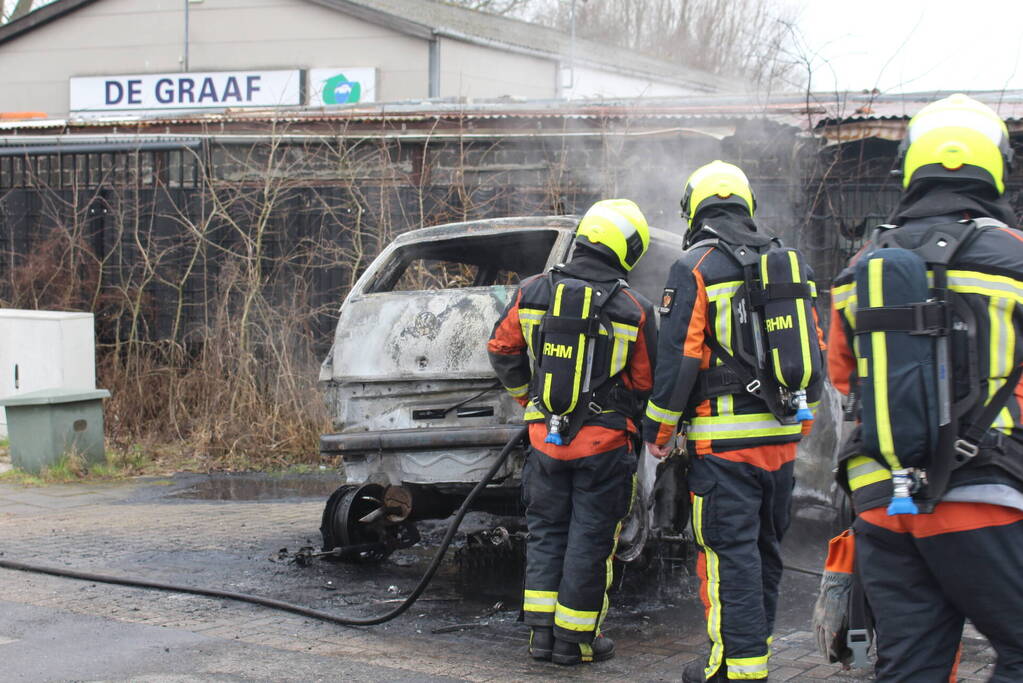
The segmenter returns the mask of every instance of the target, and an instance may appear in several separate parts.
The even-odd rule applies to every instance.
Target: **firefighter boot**
[[[682,683],[723,683],[728,680],[724,665],[711,677],[707,678],[705,674],[706,660],[700,659],[685,666],[682,677]]]
[[[612,658],[615,653],[614,641],[602,635],[597,635],[590,644],[569,642],[558,639],[554,640],[552,659],[554,663],[561,665],[573,665],[584,663],[604,661]]]
[[[554,642],[553,631],[553,627],[534,626],[531,630],[529,645],[529,654],[533,659],[550,661],[552,656],[552,651]]]

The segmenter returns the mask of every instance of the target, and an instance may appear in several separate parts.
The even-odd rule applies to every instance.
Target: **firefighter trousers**
[[[773,629],[782,570],[781,539],[789,526],[794,460],[776,463],[769,469],[750,463],[727,459],[728,455],[709,454],[692,460],[689,481],[693,502],[692,520],[695,538],[700,549],[697,566],[711,647],[705,673],[708,679],[716,675],[722,678],[752,680],[767,679],[770,641]],[[758,449],[745,449],[745,453],[755,455]]]
[[[954,664],[966,617],[987,637],[998,656],[991,682],[1023,681],[1023,511],[997,505],[952,502],[938,504],[932,514],[888,516],[884,507],[863,511],[854,524],[857,570],[874,617],[877,649],[876,680],[885,683],[918,683],[947,680]]]
[[[628,445],[606,452],[569,460],[554,459],[532,448],[524,466],[522,480],[528,530],[526,575],[524,597],[524,620],[532,626],[553,626],[555,638],[571,642],[589,643],[598,632],[608,608],[607,591],[612,581],[612,561],[622,520],[628,512],[633,497],[637,457]]]

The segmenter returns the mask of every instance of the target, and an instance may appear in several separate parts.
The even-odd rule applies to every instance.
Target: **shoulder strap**
[[[995,394],[979,414],[961,434],[955,445],[955,452],[970,459],[979,452],[979,445],[996,420],[999,414],[1012,397],[1017,386],[1023,376],[1023,364],[1015,367],[1008,377],[1003,385]]]

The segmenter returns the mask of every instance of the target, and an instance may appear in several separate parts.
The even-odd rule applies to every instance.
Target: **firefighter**
[[[636,204],[626,199],[595,202],[579,222],[570,261],[525,281],[495,326],[488,347],[491,363],[500,381],[524,408],[531,443],[521,479],[528,531],[523,617],[531,627],[529,651],[532,658],[567,665],[606,660],[614,655],[614,642],[600,632],[608,607],[607,591],[612,579],[612,560],[623,518],[627,515],[634,493],[639,424],[643,403],[651,389],[657,328],[651,302],[628,287],[625,279],[650,244],[647,222]]]
[[[785,248],[754,222],[755,198],[744,172],[733,164],[715,161],[696,170],[685,185],[681,216],[688,222],[683,255],[671,268],[660,305],[661,322],[654,390],[646,410],[643,433],[649,450],[657,458],[667,457],[679,422],[686,423],[685,449],[689,456],[693,530],[699,547],[698,568],[711,648],[708,659],[691,663],[684,671],[683,681],[765,679],[782,567],[779,544],[788,526],[797,443],[809,430],[812,417],[779,399],[789,391],[774,382],[771,360],[794,358],[803,385],[791,393],[801,399],[805,388],[811,407],[818,400],[822,381],[822,339],[812,302],[814,284],[797,251]],[[772,264],[780,259],[789,283],[778,283],[758,267],[770,256]],[[765,359],[750,354],[755,336],[773,349]],[[795,312],[761,319],[773,305]],[[776,333],[795,334],[776,344],[770,339]],[[754,330],[753,309],[761,325]]]
[[[936,681],[949,679],[966,617],[988,638],[999,657],[991,681],[1023,681],[1023,390],[1019,383],[1023,349],[1023,238],[1004,193],[1012,155],[1005,122],[986,105],[959,93],[924,106],[908,124],[901,160],[903,195],[893,215],[834,281],[829,346],[829,377],[839,391],[858,399],[861,426],[837,472],[853,499],[856,567],[875,622],[877,681]],[[919,295],[905,306],[893,306],[891,301],[916,286]],[[901,375],[920,383],[912,390],[893,376]],[[916,260],[917,276],[902,265]],[[922,314],[905,316],[907,308]]]

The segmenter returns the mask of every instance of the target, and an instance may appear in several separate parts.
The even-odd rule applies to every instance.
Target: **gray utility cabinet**
[[[0,399],[0,404],[6,408],[10,451],[13,466],[37,475],[45,468],[55,465],[68,453],[81,454],[89,464],[105,462],[102,400],[110,396],[107,390],[99,389],[87,390],[45,389]]]

